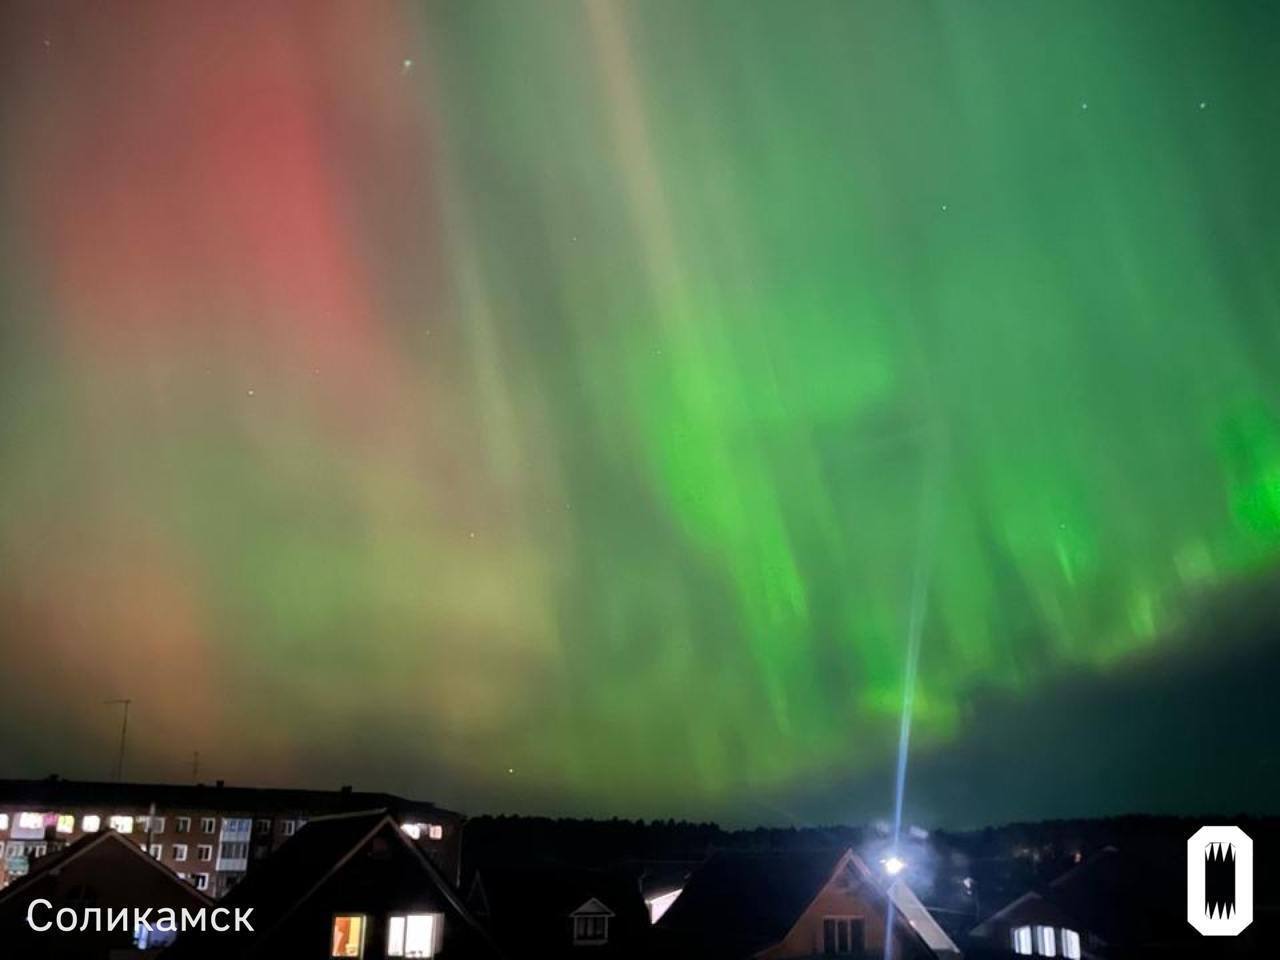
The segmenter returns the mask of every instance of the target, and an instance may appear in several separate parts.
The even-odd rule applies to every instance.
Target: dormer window
[[[608,916],[582,916],[574,917],[574,944],[603,944],[607,942],[608,936]]]
[[[1081,946],[1079,933],[1075,930],[1063,928],[1060,932],[1062,956],[1068,960],[1080,960],[1081,956]]]
[[[608,920],[615,914],[597,898],[592,898],[570,914],[572,924],[573,942],[574,946],[598,946],[608,943]]]

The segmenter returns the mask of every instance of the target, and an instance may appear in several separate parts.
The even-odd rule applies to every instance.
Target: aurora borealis
[[[0,612],[4,625],[0,715],[17,773],[106,776],[117,726],[105,699],[132,696],[130,775],[180,780],[199,750],[206,775],[230,781],[383,787],[465,806],[776,819],[801,809],[862,816],[882,801],[897,734],[912,584],[927,569],[911,763],[978,749],[995,701],[1010,727],[1033,726],[1069,683],[1111,688],[1241,642],[1235,630],[1194,640],[1198,610],[1280,569],[1280,22],[1270,4],[1163,2],[473,2],[448,3],[31,3],[8,5],[1,21]],[[1077,752],[1059,713],[1042,748],[1055,810],[1008,802],[1003,785],[968,786],[962,809],[937,792],[920,800],[939,821],[980,819],[993,797],[1009,815],[1107,812],[1112,805],[1208,803],[1195,764],[1154,778],[1096,745],[1120,801],[1055,776],[1054,751]],[[1135,755],[1161,753],[1164,718],[1202,709],[1192,680],[1148,706]],[[1280,777],[1271,764],[1228,802],[1259,805]]]

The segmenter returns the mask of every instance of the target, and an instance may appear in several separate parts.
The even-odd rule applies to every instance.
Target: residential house
[[[1028,892],[997,911],[972,929],[967,937],[966,956],[973,960],[989,958],[1023,956],[1060,957],[1066,960],[1095,960],[1106,955],[1106,943],[1091,931],[1085,930],[1077,918],[1052,900],[1036,892]]]
[[[184,960],[188,958],[320,960],[331,958],[492,958],[500,955],[494,943],[441,870],[385,810],[315,818],[222,899],[220,906],[252,908],[253,934],[181,934],[165,960]]]
[[[662,956],[716,960],[785,960],[822,956],[883,957],[887,939],[896,960],[931,960],[941,955],[959,956],[952,943],[913,897],[897,894],[910,910],[891,905],[891,896],[853,850],[834,850],[715,854],[695,872],[656,925]],[[943,947],[944,953],[937,952],[930,941]]]

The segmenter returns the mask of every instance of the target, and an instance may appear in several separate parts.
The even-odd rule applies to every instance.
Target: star
[[[1207,107],[1207,101],[1200,101],[1197,107],[1201,110],[1205,110]]]
[[[1082,111],[1087,111],[1089,106],[1088,101],[1082,101],[1080,107]]]
[[[407,58],[402,61],[402,74],[409,72],[413,66],[413,60],[408,58]]]
[[[255,391],[252,389],[247,390],[247,395],[251,397],[255,395]]]
[[[946,212],[948,209],[948,204],[944,203],[941,206],[941,208],[942,212]]]

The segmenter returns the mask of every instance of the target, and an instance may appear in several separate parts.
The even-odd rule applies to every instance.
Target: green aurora
[[[1164,2],[551,2],[348,7],[301,3],[237,21],[156,13],[9,13],[4,162],[0,446],[0,606],[6,625],[5,727],[44,717],[44,734],[15,734],[28,772],[102,775],[114,720],[98,701],[132,695],[138,704],[134,773],[179,778],[199,749],[212,777],[273,782],[362,782],[484,807],[704,814],[878,772],[895,751],[913,578],[929,574],[912,744],[919,756],[944,753],[969,735],[976,696],[1032,700],[1064,674],[1108,677],[1178,653],[1183,625],[1202,597],[1280,563],[1280,15],[1269,4]],[[1093,813],[1099,798],[1067,796],[1066,809]]]

